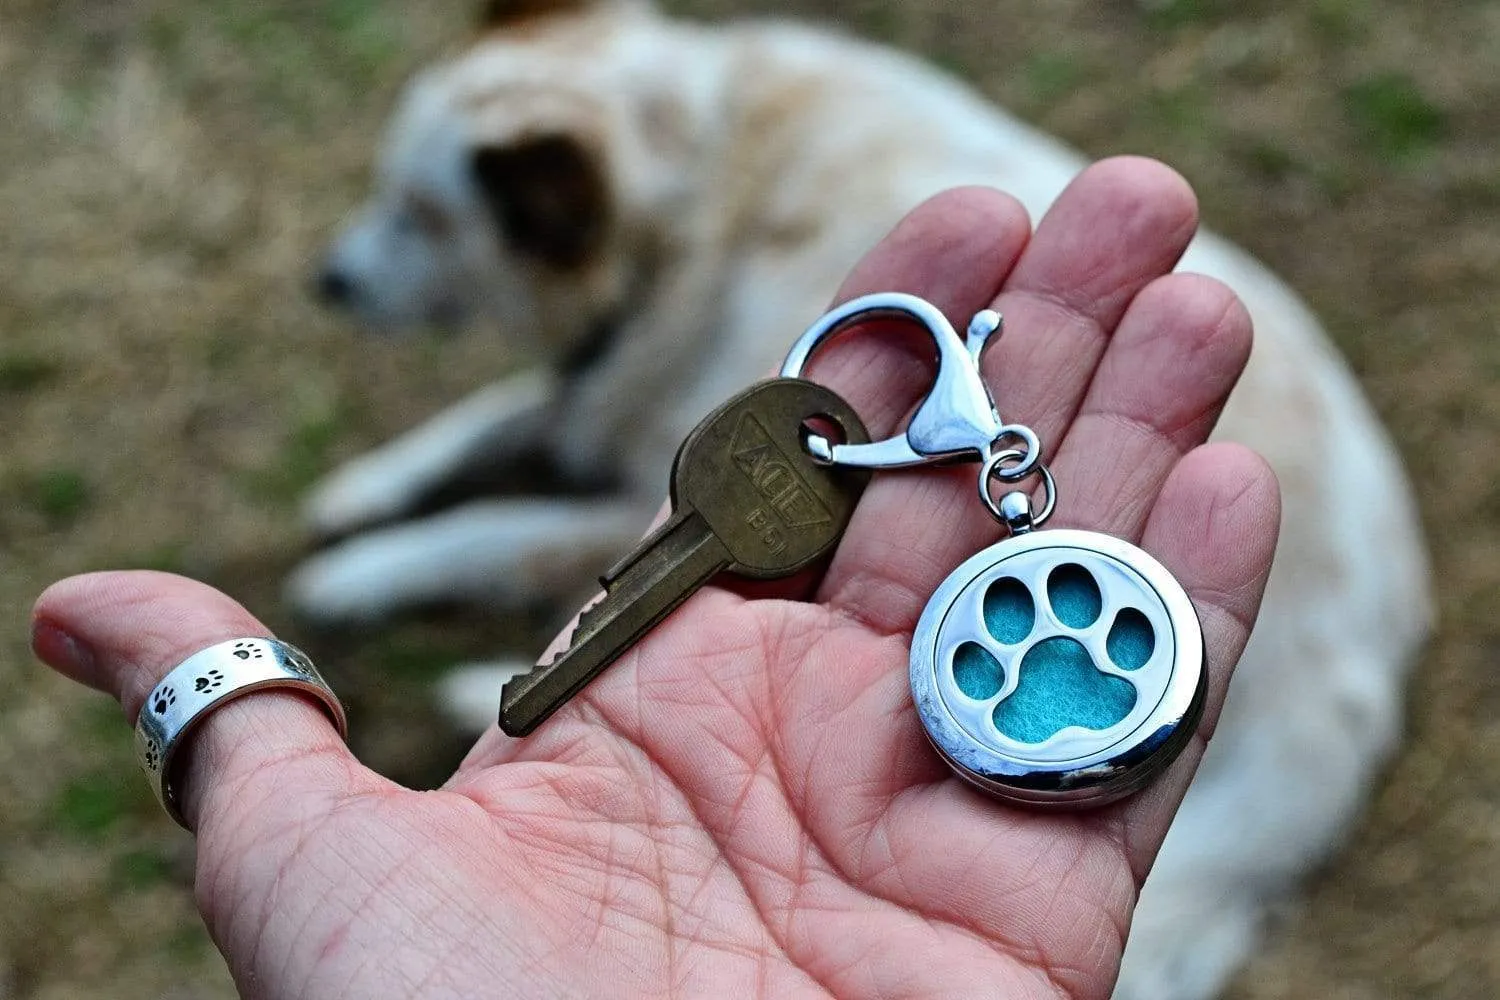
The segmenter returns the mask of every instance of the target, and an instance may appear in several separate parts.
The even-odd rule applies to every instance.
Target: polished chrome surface
[[[978,487],[980,499],[995,518],[1005,524],[1013,535],[1023,533],[1039,526],[1051,517],[1056,505],[1056,485],[1050,470],[1040,462],[1027,471],[1039,473],[1044,485],[1045,499],[1040,513],[1033,510],[1028,495],[1019,491],[1008,491],[997,500],[990,491],[992,481],[1012,482],[1017,478],[1013,475],[1015,467],[1005,467],[1004,462],[1025,458],[1025,453],[1017,449],[1007,449],[996,453],[986,460],[981,470]]]
[[[981,462],[989,459],[997,441],[1017,437],[1026,445],[1019,464],[1005,471],[1016,479],[1028,474],[1041,457],[1036,435],[1023,426],[1003,424],[978,367],[983,348],[1001,327],[1000,315],[985,309],[974,316],[962,340],[939,309],[919,297],[902,293],[878,293],[857,298],[825,314],[796,340],[782,367],[781,376],[801,377],[814,351],[825,341],[856,323],[883,318],[914,320],[931,334],[938,351],[938,369],[932,388],[917,409],[903,434],[868,444],[833,444],[812,434],[806,443],[811,454],[833,464],[875,468],[898,468],[970,458]]]
[[[1122,540],[1092,532],[1063,529],[1023,534],[998,543],[967,560],[940,585],[921,616],[911,646],[910,681],[918,713],[931,742],[960,777],[1002,799],[1035,805],[1092,808],[1140,789],[1174,759],[1198,723],[1204,691],[1203,648],[1200,625],[1189,598],[1169,572],[1147,553]],[[1082,645],[1101,674],[1122,679],[1133,687],[1136,699],[1125,717],[1101,730],[1069,725],[1038,743],[1023,743],[998,730],[993,718],[996,707],[1016,692],[1025,655],[1043,641],[1064,636]],[[1035,622],[1023,641],[1009,646],[996,639],[984,620],[984,595],[993,583],[1008,576],[1027,588],[1035,605]],[[1048,580],[1054,568],[1073,563],[1090,572],[1103,601],[1095,620],[1085,628],[1068,627],[1050,606]],[[1146,618],[1155,634],[1152,653],[1137,670],[1124,670],[1114,664],[1106,647],[1111,628],[1124,608],[1134,608]],[[1001,665],[1004,683],[992,697],[979,701],[965,694],[954,679],[953,655],[962,643],[977,643]]]
[[[175,757],[190,734],[212,711],[244,695],[267,688],[296,690],[311,696],[322,705],[342,737],[347,735],[347,721],[341,704],[308,657],[290,644],[267,638],[240,638],[212,645],[192,655],[168,673],[150,692],[138,716],[135,733],[136,755],[162,805],[179,825],[187,825],[180,811],[179,790],[173,783]]]

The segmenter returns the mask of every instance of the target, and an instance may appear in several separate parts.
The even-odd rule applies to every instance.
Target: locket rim
[[[1129,795],[1151,781],[1179,754],[1196,728],[1207,692],[1201,624],[1190,598],[1175,577],[1153,556],[1126,540],[1090,530],[1058,528],[1011,536],[981,550],[952,570],[930,597],[913,633],[909,661],[909,680],[914,703],[928,740],[960,778],[998,798],[1025,804],[1092,807]],[[1071,547],[1117,560],[1140,575],[1156,593],[1171,623],[1176,654],[1170,677],[1156,707],[1129,732],[1100,750],[1064,761],[1042,761],[984,745],[965,730],[949,711],[937,685],[937,639],[953,601],[979,576],[1003,561],[1033,550]]]

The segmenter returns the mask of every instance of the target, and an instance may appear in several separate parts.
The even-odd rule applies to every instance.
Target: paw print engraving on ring
[[[1134,605],[1145,595],[1116,592],[1107,600],[1094,573],[1078,562],[1065,559],[1030,575],[1030,584],[1008,573],[984,583],[979,603],[982,627],[960,636],[949,647],[948,668],[956,691],[982,709],[984,722],[1000,737],[1021,744],[1040,746],[1071,727],[1099,733],[1107,732],[1128,719],[1145,693],[1131,676],[1150,661],[1157,645],[1156,630],[1149,617]]]
[[[261,644],[243,640],[235,643],[231,651],[234,656],[241,660],[262,659],[265,654]]]
[[[153,772],[158,770],[161,760],[161,748],[158,742],[154,739],[147,739],[143,756],[147,767]]]
[[[152,699],[152,710],[157,716],[164,715],[176,702],[176,694],[174,689],[169,686],[163,688],[156,692]]]
[[[223,673],[217,669],[212,669],[195,679],[194,686],[195,692],[202,694],[211,693],[223,685],[224,677]]]

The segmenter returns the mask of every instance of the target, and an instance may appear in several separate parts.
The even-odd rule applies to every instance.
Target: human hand
[[[1148,160],[1096,164],[1065,193],[1034,235],[1017,203],[990,190],[953,191],[920,207],[857,267],[839,296],[906,290],[930,299],[959,324],[989,305],[1006,315],[1006,331],[983,361],[1001,413],[1038,431],[1065,497],[1052,523],[1105,531],[1139,543],[1178,576],[1203,621],[1210,694],[1199,732],[1176,763],[1144,793],[1102,810],[1068,814],[1027,812],[984,799],[952,776],[925,741],[906,687],[909,635],[930,593],[957,563],[1000,536],[975,496],[972,467],[877,475],[817,591],[801,602],[706,587],[526,741],[488,732],[441,791],[412,792],[371,773],[351,757],[320,710],[292,693],[265,691],[214,711],[186,749],[184,812],[197,833],[197,902],[245,997],[760,995],[1108,997],[1138,891],[1200,756],[1261,599],[1280,512],[1274,479],[1262,460],[1234,444],[1202,445],[1249,352],[1249,319],[1232,294],[1210,278],[1167,274],[1193,233],[1197,209],[1182,179]],[[157,573],[102,573],[61,581],[37,601],[35,651],[61,672],[117,696],[132,721],[156,681],[191,652],[226,638],[269,634],[244,609],[202,584]],[[837,349],[816,370],[883,436],[919,396],[928,378],[923,359],[866,336]]]

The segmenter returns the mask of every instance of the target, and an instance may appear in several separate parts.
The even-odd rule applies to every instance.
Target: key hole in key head
[[[831,464],[831,448],[847,442],[847,435],[843,427],[832,417],[825,414],[816,414],[803,419],[799,431],[799,438],[802,449],[819,464]]]

